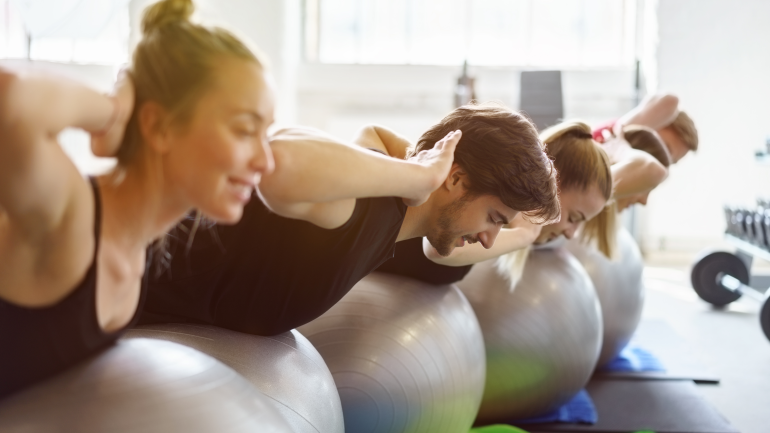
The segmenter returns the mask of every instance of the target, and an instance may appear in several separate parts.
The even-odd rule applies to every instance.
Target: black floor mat
[[[593,379],[586,388],[593,400],[598,412],[598,423],[592,426],[568,424],[548,424],[519,426],[530,432],[586,432],[625,433],[643,430],[649,430],[659,433],[739,433],[713,406],[702,397],[695,384],[688,380],[625,380],[617,379],[607,380]]]
[[[688,379],[697,383],[714,384],[719,383],[720,379],[695,356],[684,338],[680,335],[667,323],[661,320],[642,320],[632,340],[638,346],[647,350],[656,356],[666,368],[666,372],[597,372],[594,377],[601,378],[677,380]]]

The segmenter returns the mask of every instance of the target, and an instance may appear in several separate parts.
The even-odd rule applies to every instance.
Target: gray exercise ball
[[[598,300],[589,277],[577,260],[563,248],[531,250],[520,279],[512,292],[506,272],[499,268],[496,259],[477,264],[458,285],[473,306],[481,327],[486,348],[487,366],[486,386],[478,418],[479,423],[501,422],[542,415],[562,406],[586,385],[595,367],[601,345],[602,321]]]
[[[604,334],[601,352],[597,366],[601,367],[616,357],[629,342],[635,331],[641,318],[645,294],[642,278],[644,264],[640,251],[634,239],[626,229],[622,228],[617,233],[617,258],[610,260],[596,249],[575,239],[568,242],[567,247],[583,265],[593,281],[603,312]]]
[[[157,324],[138,327],[128,331],[125,338],[144,337],[171,341],[191,347],[212,356],[232,368],[247,379],[259,390],[274,401],[278,410],[290,425],[295,433],[315,433],[319,432],[344,433],[342,410],[339,397],[333,378],[322,357],[309,341],[295,330],[271,337],[256,336],[207,325],[185,324]]]
[[[135,339],[119,342],[111,348],[63,373],[0,402],[0,432],[77,432],[81,433],[130,432],[142,433],[151,432],[258,432],[287,433],[293,431],[267,398],[236,372],[213,358],[185,346],[169,342],[147,339]]]
[[[310,340],[322,355],[333,375],[341,398],[347,433],[404,433],[415,432],[468,433],[480,403],[484,384],[485,364],[483,343],[477,320],[467,300],[454,285],[435,286],[395,275],[373,273],[363,279],[339,302],[322,316],[298,329]]]

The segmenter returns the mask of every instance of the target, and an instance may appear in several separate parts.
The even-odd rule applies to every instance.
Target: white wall
[[[302,13],[300,0],[195,0],[196,12],[193,18],[206,25],[220,25],[232,31],[257,47],[267,58],[276,86],[278,101],[276,109],[276,118],[278,122],[291,123],[296,121],[296,78],[301,51],[301,32]],[[157,0],[130,0],[129,11],[131,31],[130,42],[132,47],[141,39],[140,30],[142,11]]]
[[[685,158],[671,170],[670,178],[651,195],[645,219],[646,241],[648,248],[664,246],[669,249],[693,251],[720,242],[724,228],[722,208],[723,203],[754,203],[756,196],[770,196],[770,165],[760,166],[753,159],[754,150],[764,147],[765,139],[770,133],[770,0],[659,0],[658,13],[659,41],[657,59],[659,89],[674,92],[680,96],[682,106],[694,120],[699,131],[700,147],[698,152]]]
[[[461,71],[461,67],[374,65],[328,65],[311,63],[300,66],[298,89],[298,119],[300,123],[323,129],[341,137],[349,137],[364,123],[378,123],[390,127],[415,140],[427,128],[453,109],[453,95],[456,79]],[[565,97],[565,118],[579,117],[589,122],[597,122],[618,116],[632,107],[633,75],[632,70],[604,70],[600,71],[563,71],[563,89]],[[497,100],[515,109],[518,105],[520,69],[510,68],[471,67],[471,74],[475,76],[477,96],[480,101]]]

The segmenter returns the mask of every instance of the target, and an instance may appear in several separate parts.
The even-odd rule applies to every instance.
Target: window
[[[543,67],[620,67],[633,65],[635,57],[635,43],[637,0],[306,0],[306,48],[309,60],[326,63],[363,64],[419,64],[458,65],[467,59],[471,64]]]
[[[0,58],[29,58],[33,60],[101,64],[116,64],[125,63],[128,59],[128,36],[129,32],[127,0],[0,0]]]

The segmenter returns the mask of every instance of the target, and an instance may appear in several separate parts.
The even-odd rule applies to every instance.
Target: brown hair
[[[489,195],[497,197],[508,207],[523,212],[535,222],[546,222],[558,219],[560,212],[557,187],[556,172],[551,161],[546,155],[544,146],[538,137],[536,128],[526,117],[500,104],[492,103],[477,104],[473,103],[456,109],[422,135],[410,155],[432,147],[450,132],[459,129],[463,133],[454,155],[454,160],[468,175],[468,193],[476,195]]]
[[[699,142],[698,133],[693,121],[685,112],[679,111],[677,116],[669,126],[682,140],[685,145],[692,151],[697,151]]]
[[[613,183],[609,159],[603,148],[592,139],[592,132],[590,126],[585,123],[577,121],[570,121],[553,126],[541,132],[540,137],[547,146],[548,156],[553,159],[554,165],[559,173],[559,186],[560,192],[576,188],[583,192],[595,184],[606,201],[610,201],[613,191]],[[613,257],[615,248],[615,212],[609,212],[609,206],[605,206],[601,213],[585,223],[580,233],[581,240],[590,241],[595,241],[599,251],[608,257]]]
[[[672,161],[669,150],[656,131],[648,127],[640,125],[629,125],[623,127],[623,136],[632,148],[649,153],[659,161],[663,166],[668,167],[671,165]]]
[[[137,119],[138,110],[145,102],[152,101],[158,103],[170,113],[170,121],[182,123],[188,119],[196,101],[211,84],[218,59],[232,57],[253,62],[261,66],[265,65],[256,53],[228,31],[217,27],[209,28],[189,22],[195,8],[192,0],[162,0],[148,7],[144,12],[142,23],[143,38],[134,50],[132,64],[129,71],[135,88],[135,100],[134,109],[117,156],[119,165],[124,166],[130,162],[143,142]]]

